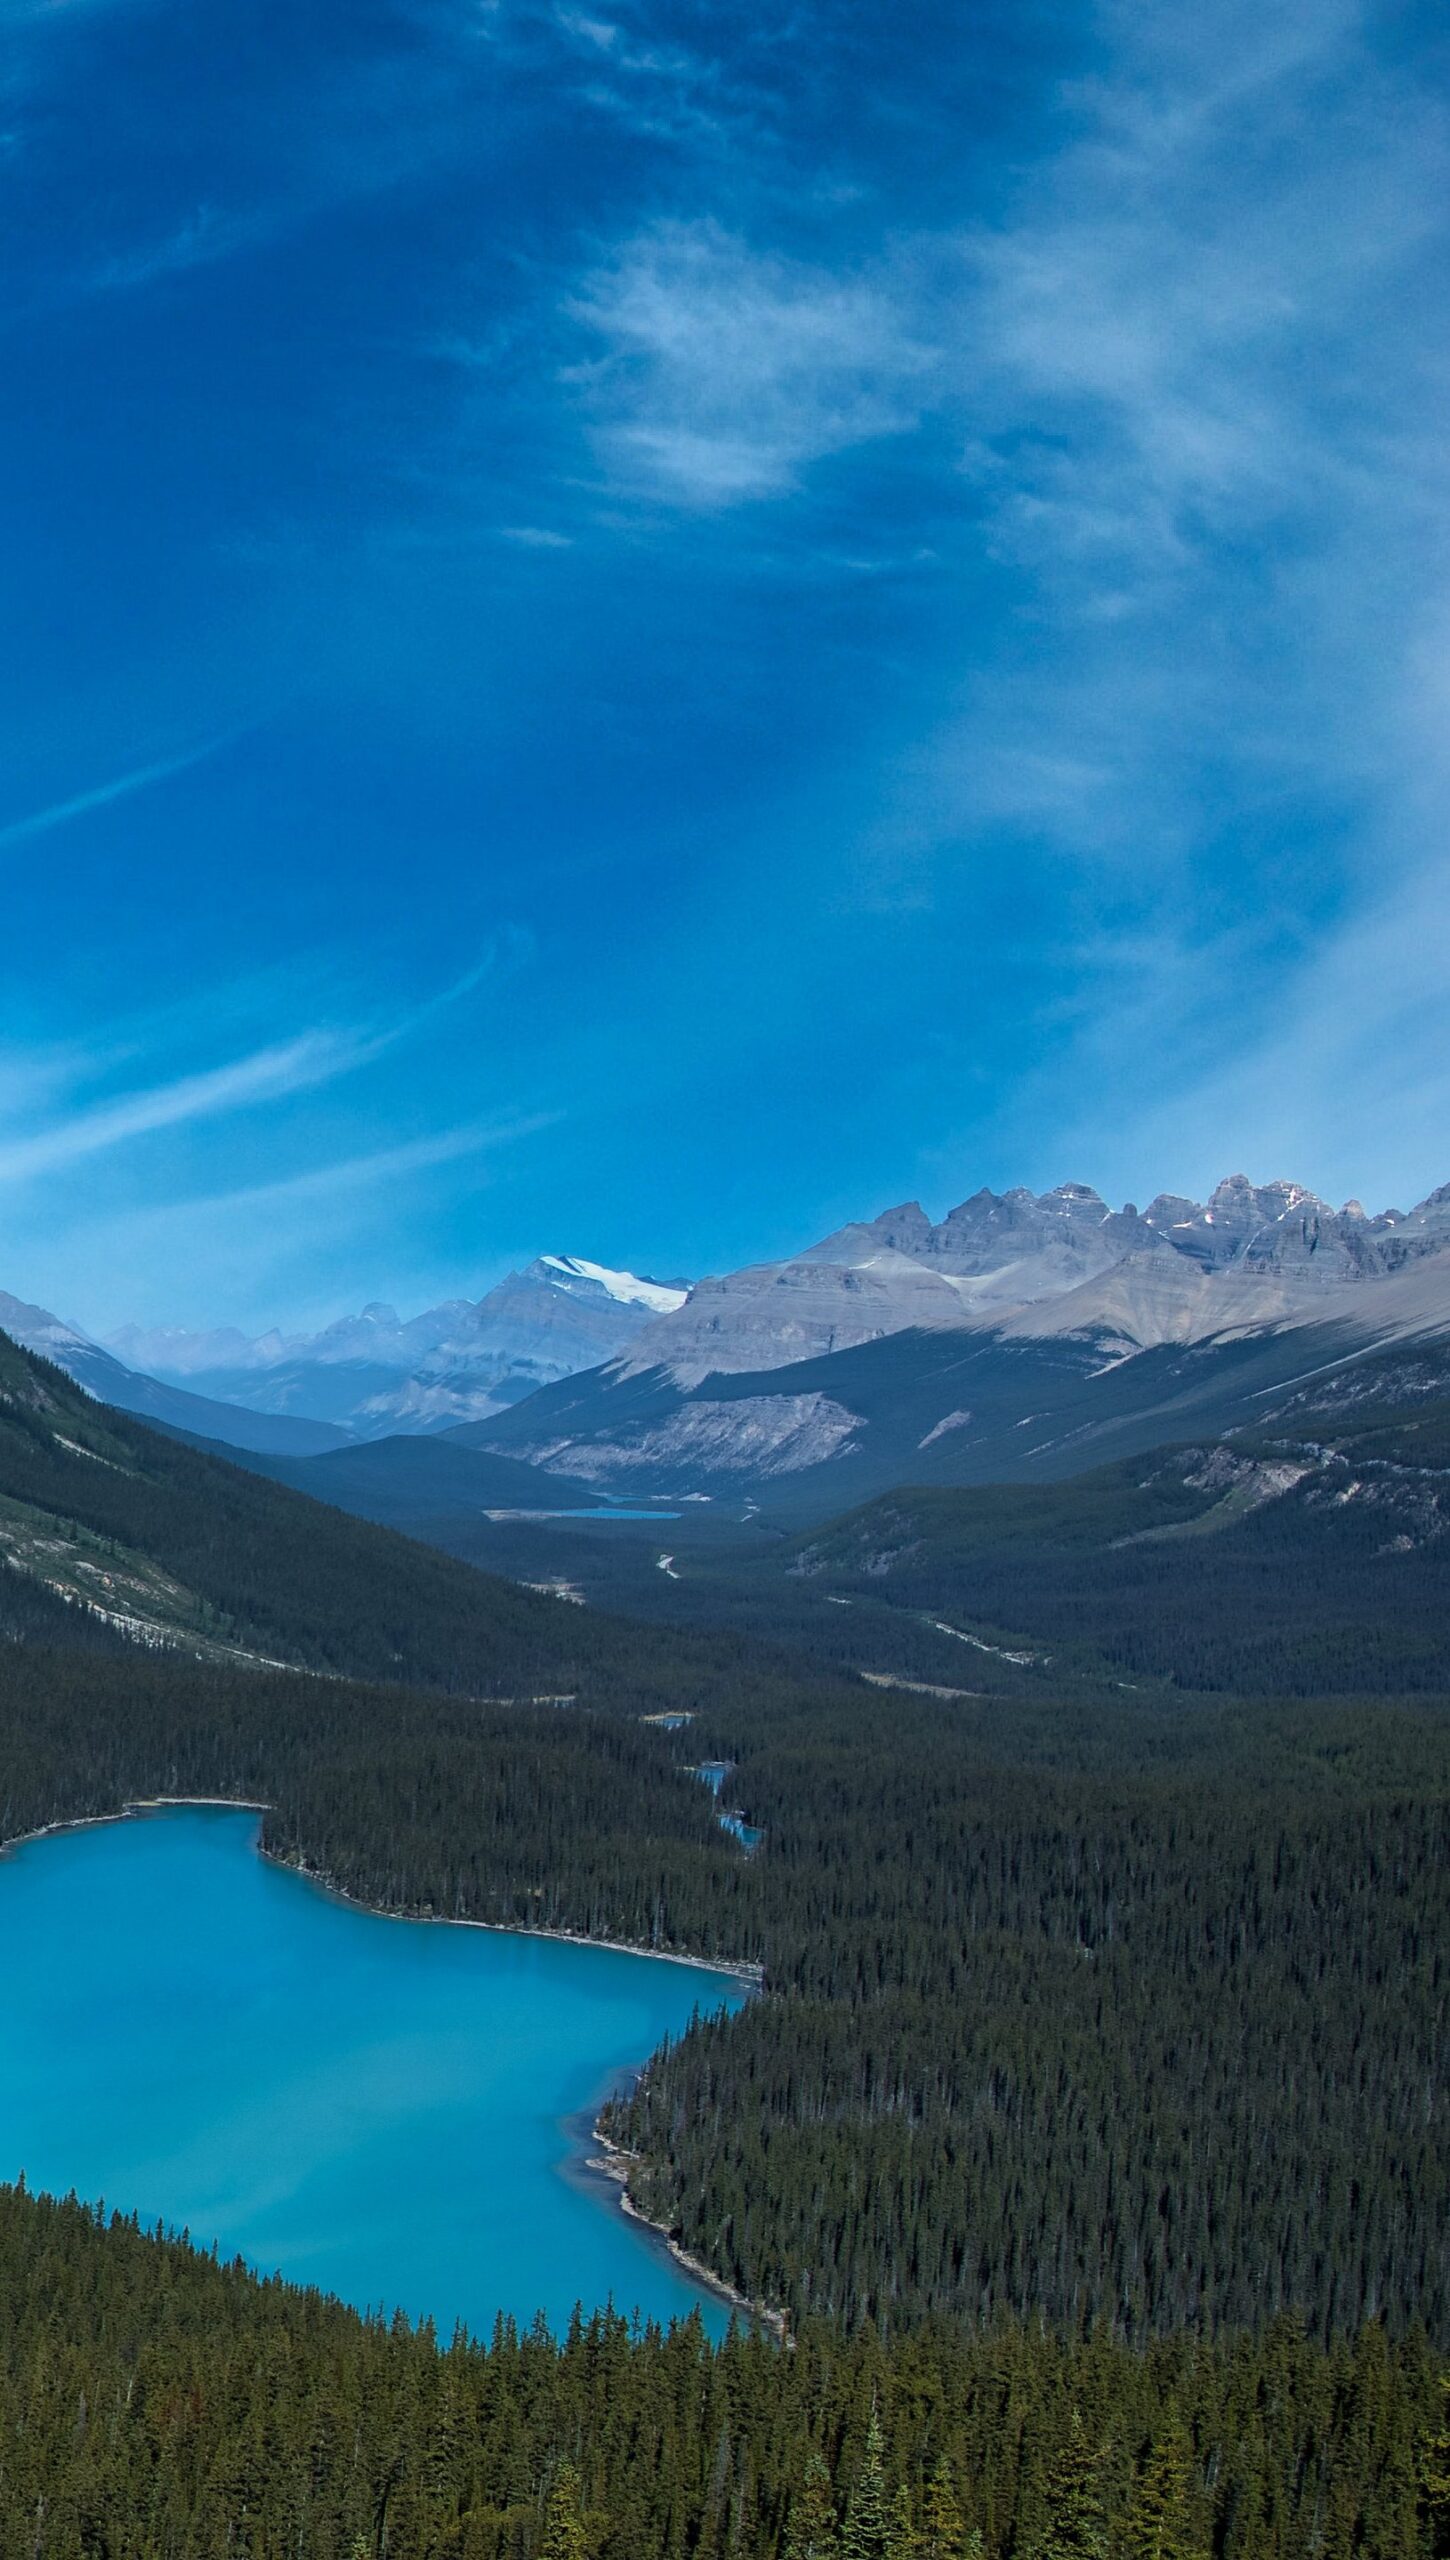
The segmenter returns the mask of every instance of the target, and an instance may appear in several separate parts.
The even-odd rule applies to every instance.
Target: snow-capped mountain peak
[[[682,1306],[689,1291],[684,1286],[661,1284],[626,1271],[612,1269],[577,1256],[545,1254],[539,1260],[549,1273],[561,1275],[564,1280],[584,1281],[602,1289],[609,1298],[622,1305],[637,1305],[655,1314],[672,1313]]]

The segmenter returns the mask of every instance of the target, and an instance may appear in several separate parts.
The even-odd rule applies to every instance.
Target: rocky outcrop
[[[754,1479],[790,1474],[849,1453],[861,1418],[825,1395],[811,1393],[718,1400],[698,1399],[684,1403],[663,1421],[614,1438],[568,1439],[526,1445],[517,1453],[546,1468],[563,1468],[580,1479],[617,1483],[639,1473],[655,1486],[701,1471],[712,1476],[744,1475]]]
[[[916,1326],[932,1328],[961,1325],[965,1313],[960,1293],[947,1278],[884,1246],[855,1263],[801,1258],[699,1282],[678,1313],[661,1318],[638,1334],[625,1365],[626,1375],[664,1366],[678,1385],[694,1385],[710,1374],[738,1374],[812,1360]]]

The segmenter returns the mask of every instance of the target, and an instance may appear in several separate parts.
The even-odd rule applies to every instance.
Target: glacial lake
[[[458,2320],[485,2337],[499,2311],[564,2327],[576,2302],[666,2321],[698,2308],[714,2336],[728,2326],[728,2306],[690,2281],[659,2242],[623,2216],[613,2183],[583,2166],[583,2133],[600,2098],[695,2012],[741,2005],[743,1986],[727,1975],[612,1950],[461,1927],[387,1919],[347,1905],[256,1854],[257,1815],[186,1807],[28,1841],[0,1858],[0,2177],[140,2213],[359,2305],[432,2316],[445,2340]]]

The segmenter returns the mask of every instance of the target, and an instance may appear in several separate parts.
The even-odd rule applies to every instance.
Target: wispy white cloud
[[[559,1113],[539,1111],[451,1127],[391,1146],[326,1161],[274,1181],[170,1201],[135,1213],[123,1223],[129,1236],[155,1235],[163,1229],[180,1237],[197,1236],[221,1223],[239,1222],[250,1233],[259,1214],[284,1209],[291,1213],[313,1206],[331,1215],[344,1195],[372,1193],[417,1173],[463,1161],[474,1162],[558,1124]]]
[[[1443,235],[1450,139],[1444,108],[1378,57],[1367,13],[1350,0],[1306,0],[1267,17],[1231,0],[1210,9],[1133,10],[1117,0],[1101,13],[1110,48],[1100,77],[1067,97],[1076,134],[1025,176],[1004,222],[963,242],[967,345],[976,379],[969,414],[987,440],[969,449],[1006,547],[1031,567],[1104,583],[1181,573],[1235,532],[1331,507],[1360,514],[1390,461],[1384,432],[1393,419],[1397,511],[1435,460],[1439,439],[1415,434],[1407,401],[1417,373],[1443,365],[1443,343],[1406,334],[1403,295],[1420,255]]]
[[[1202,1194],[1210,1183],[1233,1169],[1300,1180],[1336,1199],[1360,1195],[1371,1208],[1407,1207],[1450,1173],[1450,1048],[1444,1036],[1444,989],[1450,977],[1450,899],[1443,865],[1431,861],[1386,885],[1334,928],[1294,935],[1292,919],[1250,920],[1215,934],[1181,919],[1137,940],[1125,932],[1100,951],[1086,950],[1075,1004],[1081,1024],[1068,1049],[1022,1083],[1011,1103],[1018,1144],[1028,1150],[1051,1125],[1062,1163],[1088,1167],[1087,1178],[1140,1196],[1144,1184]],[[1264,986],[1263,944],[1272,939],[1284,952],[1247,1037],[1223,1038],[1224,994],[1238,973]]]
[[[85,282],[96,293],[140,291],[169,277],[183,276],[268,242],[286,224],[291,209],[281,204],[264,204],[228,210],[203,202],[192,207],[167,231],[99,258]]]
[[[434,1225],[442,1204],[476,1200],[494,1178],[495,1160],[556,1124],[559,1113],[541,1110],[499,1114],[383,1146],[326,1158],[275,1180],[181,1195],[59,1223],[47,1218],[26,1261],[40,1295],[80,1307],[84,1323],[97,1333],[140,1310],[151,1321],[172,1321],[181,1313],[213,1321],[218,1309],[249,1326],[273,1323],[284,1303],[291,1322],[324,1321],[369,1292],[358,1259],[364,1255],[388,1293],[426,1302],[484,1282],[437,1263]],[[406,1221],[420,1221],[411,1237]]]
[[[465,1160],[473,1161],[559,1125],[560,1111],[534,1111],[442,1130],[395,1146],[333,1161],[271,1184],[257,1186],[199,1204],[207,1209],[245,1210],[335,1199],[341,1192],[367,1189],[414,1173]],[[193,1204],[182,1204],[188,1215]]]
[[[551,90],[566,86],[580,106],[649,142],[657,142],[695,159],[742,156],[777,120],[779,106],[768,70],[775,30],[758,29],[759,43],[743,27],[719,25],[717,44],[709,44],[710,21],[696,19],[697,42],[684,42],[677,22],[665,33],[654,0],[619,0],[609,8],[577,8],[562,0],[487,0],[468,23],[514,71],[545,66]]]
[[[601,454],[617,479],[692,508],[712,508],[780,494],[796,487],[805,466],[857,444],[903,433],[915,425],[928,398],[934,357],[914,336],[887,273],[836,274],[755,248],[711,219],[663,223],[630,240],[582,282],[568,304],[570,314],[605,350],[570,376],[589,408]]]
[[[181,753],[136,767],[101,784],[0,825],[0,851],[12,849],[162,783],[201,764],[235,739],[239,732],[231,729]]]
[[[0,1144],[0,1182],[21,1182],[142,1136],[260,1103],[277,1101],[355,1066],[370,1052],[368,1044],[320,1031],[270,1045],[217,1067],[177,1077],[79,1111],[30,1136]]]
[[[334,1027],[319,1027],[266,1043],[218,1065],[183,1072],[77,1108],[37,1130],[0,1139],[0,1183],[16,1185],[160,1132],[283,1101],[362,1069],[417,1036],[486,985],[525,964],[533,945],[528,934],[514,928],[495,937],[474,964],[443,988],[389,1017]],[[137,1040],[135,1031],[119,1040],[99,1034],[89,1054],[76,1047],[43,1055],[28,1081],[36,1096],[66,1079],[78,1086],[111,1066]],[[27,1084],[24,1059],[12,1054],[8,1067],[12,1086],[23,1094]]]
[[[1267,14],[1236,0],[1142,11],[1111,0],[1098,76],[1063,95],[1051,147],[1021,168],[999,220],[955,241],[956,277],[923,260],[936,300],[913,326],[943,348],[939,414],[955,424],[979,542],[1015,603],[995,656],[970,664],[956,713],[900,756],[862,847],[855,888],[866,903],[930,904],[1005,841],[1055,865],[1073,1023],[1045,1015],[1001,1112],[1024,1154],[1052,1127],[1068,1155],[1133,1187],[1147,1168],[1201,1180],[1233,1157],[1345,1190],[1424,1187],[1442,1158],[1450,1089],[1441,1009],[1450,891],[1446,571],[1450,556],[1450,452],[1441,433],[1450,361],[1441,315],[1450,274],[1450,115],[1357,0],[1304,0]]]

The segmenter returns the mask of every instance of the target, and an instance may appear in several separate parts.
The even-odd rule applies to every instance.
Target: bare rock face
[[[1038,1197],[1021,1187],[1000,1195],[981,1189],[934,1227],[918,1203],[910,1202],[868,1223],[847,1227],[812,1249],[806,1259],[856,1263],[885,1248],[954,1279],[983,1284],[962,1293],[965,1303],[1018,1303],[1068,1287],[1115,1262],[1125,1251],[1156,1248],[1161,1241],[1131,1207],[1115,1213],[1090,1186],[1067,1182]]]
[[[544,1440],[522,1452],[537,1465],[613,1484],[641,1477],[653,1485],[687,1471],[766,1478],[792,1473],[850,1453],[861,1418],[822,1393],[746,1396],[724,1402],[701,1398],[682,1403],[676,1411],[626,1437]]]
[[[1280,1181],[1258,1188],[1240,1173],[1220,1183],[1205,1206],[1163,1195],[1145,1213],[1146,1222],[1172,1247],[1205,1270],[1261,1274],[1312,1289],[1385,1276],[1450,1239],[1450,1186],[1441,1187],[1407,1217],[1393,1209],[1371,1219],[1357,1200],[1339,1210],[1296,1184]]]
[[[954,1326],[964,1321],[962,1299],[949,1280],[888,1247],[878,1247],[856,1263],[803,1258],[753,1268],[698,1283],[679,1312],[659,1318],[635,1337],[624,1374],[665,1366],[678,1385],[693,1386],[709,1374],[738,1374],[812,1359],[915,1326]]]
[[[1450,1184],[1411,1211],[1370,1218],[1356,1201],[1339,1210],[1289,1180],[1256,1185],[1239,1173],[1219,1183],[1206,1203],[1161,1193],[1142,1214],[1131,1203],[1114,1211],[1091,1186],[1068,1181],[1046,1192],[979,1190],[935,1225],[916,1200],[838,1230],[796,1258],[702,1281],[679,1310],[644,1327],[628,1354],[629,1373],[660,1366],[685,1388],[710,1375],[763,1371],[849,1348],[912,1327],[994,1328],[1019,1337],[1086,1334],[1101,1338],[1106,1356],[1308,1319],[1339,1302],[1365,1316],[1374,1302],[1359,1294],[1450,1244]]]

